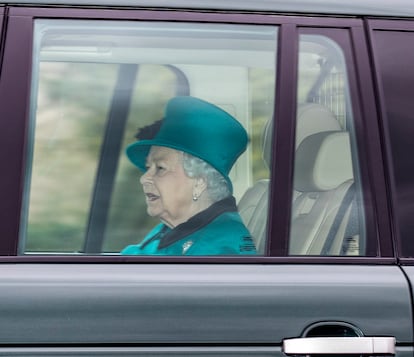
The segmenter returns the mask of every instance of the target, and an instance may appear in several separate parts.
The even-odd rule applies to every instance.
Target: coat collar
[[[177,226],[171,230],[166,226],[163,227],[159,233],[161,236],[156,235],[160,240],[158,247],[159,249],[165,248],[186,237],[204,227],[213,221],[217,217],[226,212],[237,212],[236,202],[234,197],[230,196],[213,204],[205,210],[195,215],[185,222]]]

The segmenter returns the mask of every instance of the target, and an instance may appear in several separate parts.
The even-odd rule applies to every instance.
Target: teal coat
[[[143,240],[140,244],[128,246],[120,253],[124,255],[167,255],[171,256],[192,255],[227,255],[256,254],[256,250],[250,234],[237,211],[234,198],[230,197],[221,201],[217,202],[204,211],[191,218],[186,222],[172,229],[162,223],[156,226]]]

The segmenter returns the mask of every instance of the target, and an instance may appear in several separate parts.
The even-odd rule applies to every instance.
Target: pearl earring
[[[193,201],[197,201],[199,197],[195,194],[193,194]]]

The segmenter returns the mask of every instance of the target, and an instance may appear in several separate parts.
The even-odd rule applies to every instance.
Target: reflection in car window
[[[138,244],[160,220],[147,214],[146,199],[139,182],[140,173],[126,158],[125,149],[134,139],[138,129],[164,118],[167,103],[174,97],[191,96],[210,103],[231,115],[243,127],[250,139],[247,149],[238,159],[229,174],[235,199],[239,204],[247,189],[256,181],[269,179],[268,169],[262,158],[262,134],[265,124],[272,115],[275,74],[276,42],[277,28],[265,26],[173,23],[64,20],[35,20],[31,101],[31,110],[25,193],[20,233],[20,253],[117,254],[127,246]],[[252,230],[248,217],[243,212],[241,216],[248,230]]]
[[[404,30],[381,30],[373,31],[373,37],[377,71],[379,76],[383,98],[386,131],[389,136],[390,150],[392,162],[391,171],[393,178],[391,182],[394,186],[394,206],[395,222],[398,226],[396,232],[400,241],[401,254],[405,257],[414,258],[413,230],[414,232],[413,217],[414,211],[413,207],[414,193],[411,186],[414,181],[414,162],[412,157],[414,124],[413,118],[414,104],[412,97],[414,86],[414,54],[412,50],[414,43],[414,31]]]
[[[347,74],[341,49],[331,40],[323,36],[311,35],[301,35],[300,40],[297,119],[296,126],[296,144],[293,187],[294,187],[289,255],[365,255],[365,241],[364,217],[361,194],[361,187],[358,177],[358,168],[353,131],[352,112],[348,93]]]

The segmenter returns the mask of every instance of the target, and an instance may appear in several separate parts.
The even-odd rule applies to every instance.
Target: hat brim
[[[147,171],[146,167],[146,163],[147,157],[152,146],[158,146],[170,148],[179,151],[185,152],[202,160],[206,162],[219,172],[225,179],[227,183],[229,189],[232,194],[233,192],[233,186],[231,181],[227,173],[223,172],[217,168],[205,158],[201,157],[198,154],[179,145],[161,140],[154,139],[156,140],[143,140],[130,144],[126,149],[126,154],[129,159],[143,173]]]

